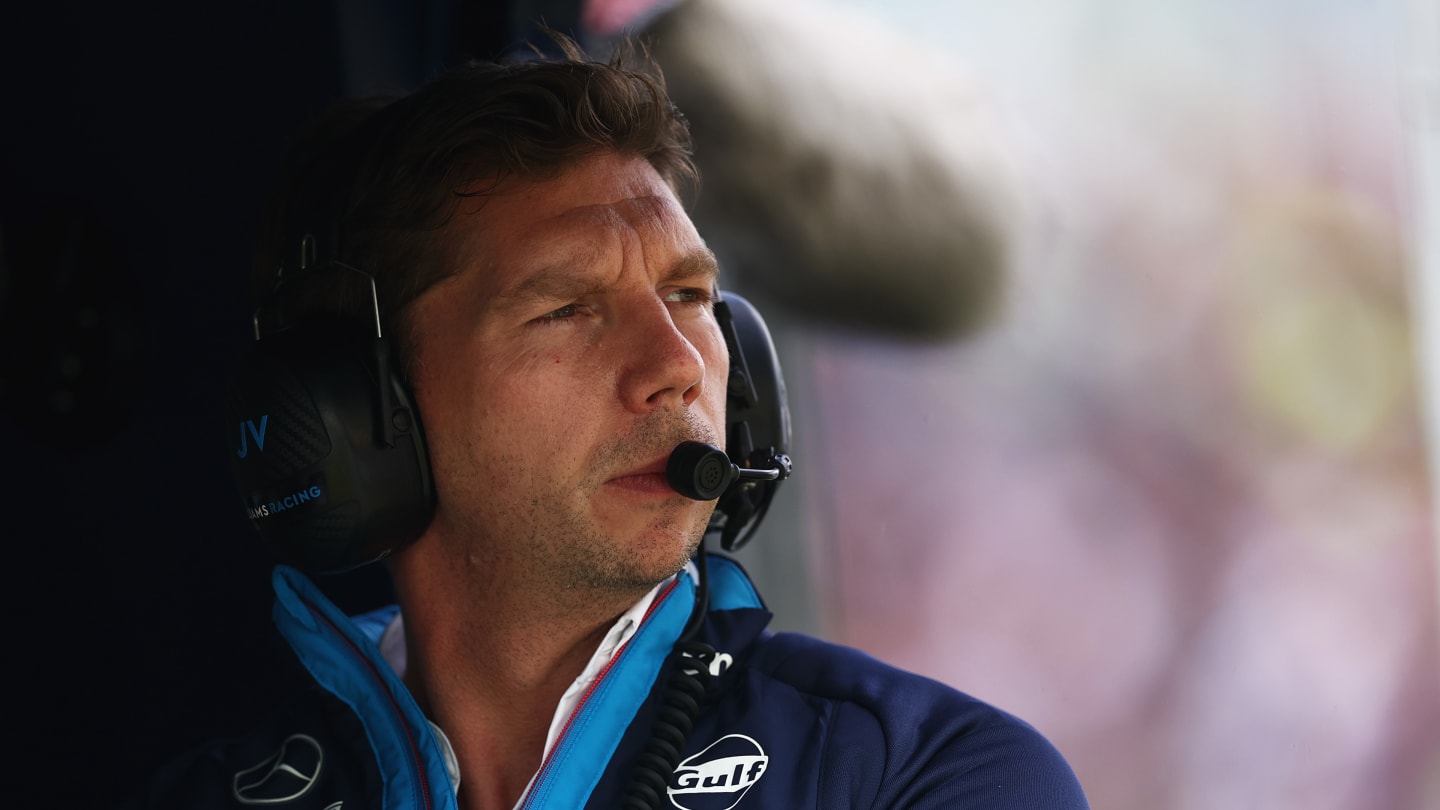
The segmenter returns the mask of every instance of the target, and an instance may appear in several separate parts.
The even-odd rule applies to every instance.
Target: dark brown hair
[[[287,321],[297,313],[323,312],[365,317],[371,310],[370,290],[359,273],[299,271],[302,235],[312,232],[318,238],[320,263],[332,258],[374,277],[386,329],[405,331],[397,317],[414,298],[455,271],[454,242],[444,231],[463,198],[484,194],[508,178],[552,177],[580,158],[608,151],[645,158],[679,195],[697,180],[687,123],[668,98],[660,72],[649,57],[630,44],[621,44],[607,62],[589,60],[573,41],[552,32],[564,55],[502,62],[472,62],[453,69],[408,96],[343,100],[324,111],[301,135],[282,166],[279,183],[266,215],[255,258],[256,292],[265,296],[284,278],[284,314],[271,314],[272,320]]]

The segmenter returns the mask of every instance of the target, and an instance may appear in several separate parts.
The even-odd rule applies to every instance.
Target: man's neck
[[[562,696],[583,670],[618,617],[644,594],[544,594],[524,586],[515,576],[501,576],[490,563],[465,572],[455,570],[456,563],[410,550],[390,565],[406,626],[406,684],[428,717],[444,731],[454,748],[461,774],[460,804],[467,810],[511,810],[540,765],[551,721]]]

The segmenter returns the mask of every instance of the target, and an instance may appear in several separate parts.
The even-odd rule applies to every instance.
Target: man
[[[311,681],[295,702],[248,736],[212,745],[157,775],[148,807],[463,808],[1083,808],[1086,802],[1072,772],[1054,747],[1024,722],[946,687],[812,638],[767,634],[761,599],[732,562],[698,553],[720,493],[680,482],[671,461],[687,447],[728,444],[727,401],[756,382],[735,331],[740,318],[718,292],[718,266],[679,200],[692,171],[686,129],[658,80],[620,54],[609,64],[592,63],[561,38],[565,58],[461,67],[398,102],[342,104],[315,126],[286,171],[256,267],[277,284],[257,316],[257,354],[238,376],[236,474],[253,520],[289,562],[322,571],[386,559],[398,606],[348,619],[294,566],[277,568],[275,621]],[[733,512],[729,533],[754,515]]]

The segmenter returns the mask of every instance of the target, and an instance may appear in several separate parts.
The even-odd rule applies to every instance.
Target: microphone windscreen
[[[724,452],[717,447],[702,442],[688,441],[678,445],[669,458],[666,473],[668,482],[678,493],[695,500],[705,501],[717,499],[736,477],[734,466]]]

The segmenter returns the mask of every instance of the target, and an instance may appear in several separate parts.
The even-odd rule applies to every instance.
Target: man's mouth
[[[668,455],[653,459],[616,475],[608,480],[607,484],[630,490],[645,492],[655,492],[667,494],[675,494],[666,477]]]

